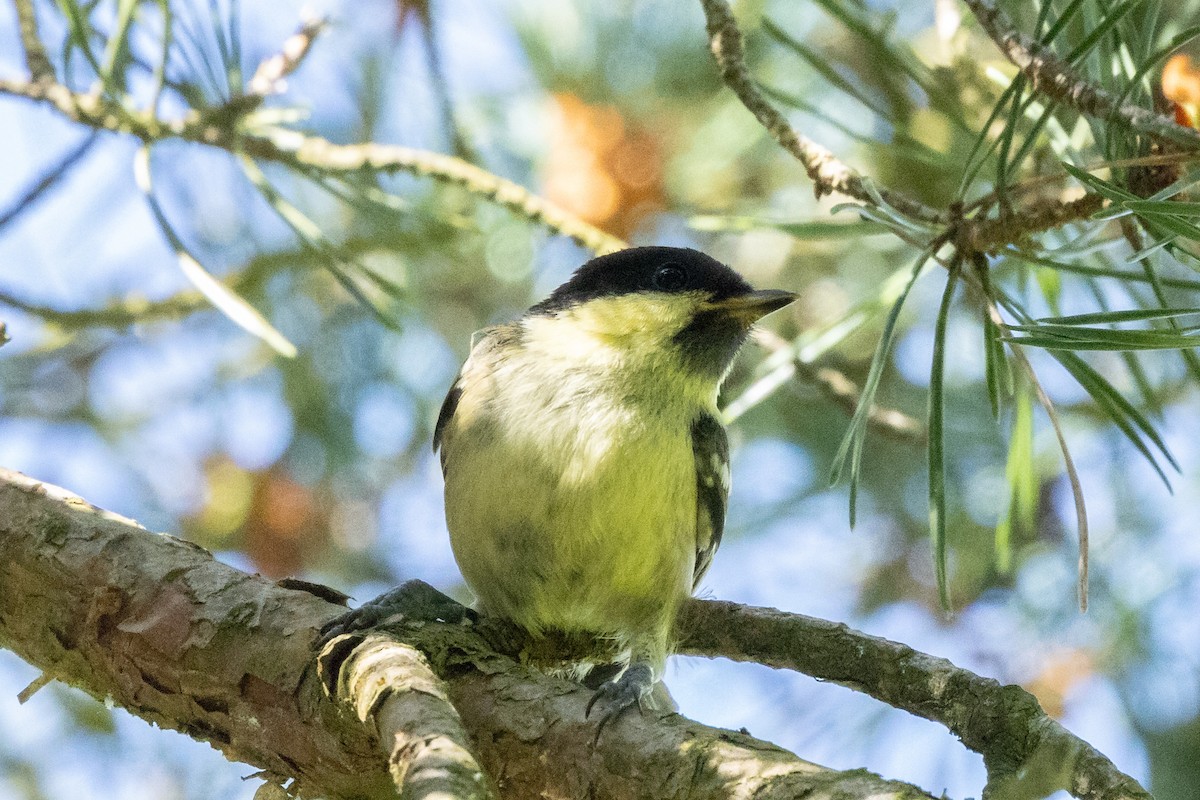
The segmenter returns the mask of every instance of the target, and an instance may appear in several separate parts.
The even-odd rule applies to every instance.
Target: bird
[[[446,519],[453,553],[480,614],[509,622],[529,636],[527,660],[535,666],[584,680],[592,670],[607,677],[596,686],[586,713],[603,703],[601,726],[633,706],[654,707],[672,641],[672,623],[680,606],[698,587],[721,541],[730,486],[728,440],[717,404],[719,388],[755,321],[793,302],[798,295],[782,290],[755,290],[734,270],[699,250],[649,245],[592,258],[547,297],[514,321],[481,330],[440,410],[432,441],[443,471]]]

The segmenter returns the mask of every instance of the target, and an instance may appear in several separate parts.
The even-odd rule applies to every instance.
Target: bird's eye
[[[652,282],[655,289],[666,292],[673,292],[681,290],[688,283],[688,274],[686,269],[678,263],[668,262],[659,266],[653,275]]]

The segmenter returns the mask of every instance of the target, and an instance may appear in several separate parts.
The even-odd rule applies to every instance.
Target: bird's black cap
[[[599,297],[645,292],[681,293],[694,291],[705,292],[713,301],[751,293],[753,288],[737,273],[712,257],[693,249],[656,246],[632,248],[594,258],[576,271],[568,281],[560,286],[545,300],[529,309],[531,314],[550,314]]]

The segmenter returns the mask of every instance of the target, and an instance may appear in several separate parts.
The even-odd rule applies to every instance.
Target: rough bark
[[[394,705],[388,714],[368,713],[376,725],[362,726],[353,710],[381,711],[360,693],[349,690],[341,704],[325,698],[311,648],[320,626],[345,609],[315,593],[279,585],[223,565],[204,550],[95,507],[60,489],[0,470],[0,643],[58,680],[115,703],[153,723],[210,743],[228,757],[260,767],[269,779],[305,796],[366,797],[395,796],[386,756],[375,727],[394,730],[405,712]],[[443,680],[485,768],[504,797],[677,798],[929,798],[920,789],[859,770],[842,772],[826,769],[746,734],[710,728],[673,714],[626,714],[595,739],[595,723],[583,719],[590,691],[570,682],[538,674],[497,653],[474,629],[456,625],[416,624],[401,628],[401,647],[414,645]],[[379,646],[379,639],[369,636],[363,644]]]

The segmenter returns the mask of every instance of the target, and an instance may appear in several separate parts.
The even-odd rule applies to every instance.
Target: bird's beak
[[[737,295],[705,304],[704,309],[721,312],[738,321],[748,327],[762,317],[786,306],[798,298],[798,294],[780,290],[757,290],[745,294]]]

